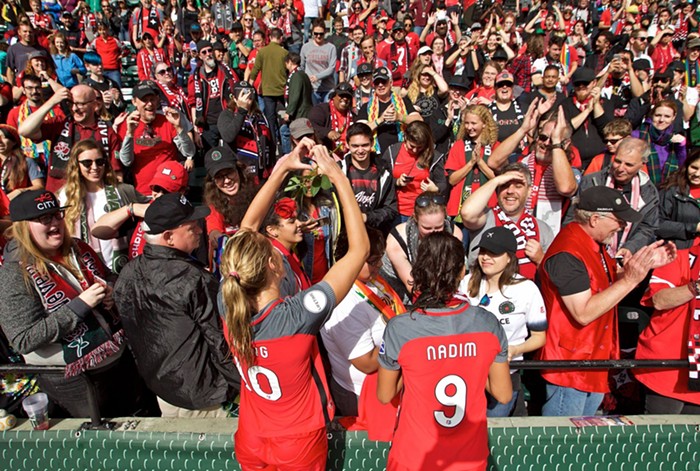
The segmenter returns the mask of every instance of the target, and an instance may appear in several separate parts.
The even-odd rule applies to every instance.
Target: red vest
[[[562,229],[549,248],[545,257],[539,268],[542,284],[541,290],[547,309],[548,326],[546,342],[540,352],[540,359],[545,360],[603,360],[619,358],[619,350],[617,326],[617,307],[612,309],[586,326],[579,325],[568,312],[556,287],[550,279],[545,267],[547,260],[556,254],[564,252],[571,254],[583,262],[586,267],[590,281],[590,287],[592,296],[608,288],[615,280],[615,261],[581,227],[578,223],[573,222]],[[556,385],[573,388],[581,391],[604,393],[609,391],[607,370],[577,370],[547,370],[542,372],[542,376],[549,382]],[[603,259],[609,268],[609,275],[603,264]]]

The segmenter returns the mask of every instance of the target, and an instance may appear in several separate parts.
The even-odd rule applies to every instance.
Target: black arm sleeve
[[[573,295],[585,291],[590,288],[590,280],[584,263],[579,259],[568,253],[562,252],[551,257],[545,263],[545,269],[549,275],[549,277],[557,288],[561,296]]]

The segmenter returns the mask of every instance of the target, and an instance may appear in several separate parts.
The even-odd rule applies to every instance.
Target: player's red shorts
[[[266,470],[293,471],[297,470],[312,471],[325,471],[328,449],[328,442],[325,428],[313,432],[270,438],[261,437],[243,432],[239,429],[235,434],[234,443],[235,457],[243,471],[256,470]]]

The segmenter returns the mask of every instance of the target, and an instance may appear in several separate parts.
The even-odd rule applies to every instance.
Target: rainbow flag
[[[567,74],[569,73],[571,66],[571,59],[570,46],[565,43],[562,49],[560,57],[560,61],[564,68],[564,73]]]

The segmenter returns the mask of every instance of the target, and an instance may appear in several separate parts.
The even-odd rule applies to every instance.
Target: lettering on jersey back
[[[442,344],[435,346],[428,346],[426,350],[427,360],[438,360],[455,358],[476,357],[477,355],[477,345],[473,342],[465,342],[463,343],[456,343]]]

